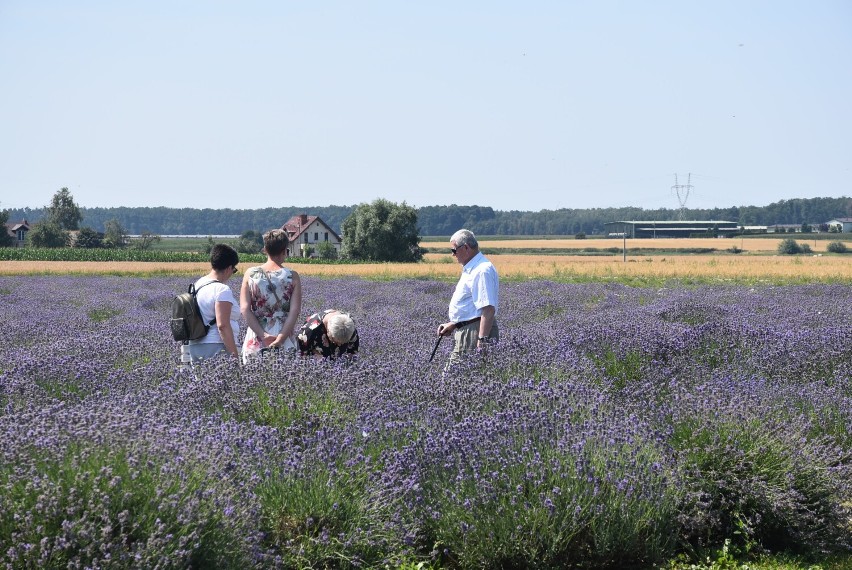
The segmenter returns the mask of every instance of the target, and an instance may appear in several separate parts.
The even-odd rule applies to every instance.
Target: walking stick
[[[432,361],[438,347],[443,337],[439,335],[434,347],[432,351],[429,360],[430,363]]]

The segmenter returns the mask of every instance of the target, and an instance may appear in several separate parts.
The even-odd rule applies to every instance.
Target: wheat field
[[[852,282],[852,256],[814,254],[794,256],[764,255],[688,255],[627,257],[626,261],[620,256],[591,256],[512,254],[500,254],[489,256],[502,277],[517,279],[534,278],[577,279],[613,279],[617,280],[648,279],[758,280],[829,281]],[[0,264],[0,275],[60,274],[171,275],[201,275],[209,271],[209,265],[202,263],[92,262],[7,261]],[[449,254],[426,254],[423,263],[327,264],[292,264],[292,268],[302,275],[325,277],[355,276],[380,279],[415,278],[455,279],[461,270]],[[240,266],[243,271],[253,264],[244,263]]]
[[[745,252],[766,253],[773,253],[777,251],[779,243],[786,238],[762,238],[758,239],[730,238],[698,238],[682,239],[660,238],[638,238],[626,240],[627,249],[655,249],[672,250],[688,248],[693,249],[715,249],[721,251],[736,247]],[[479,242],[481,248],[489,250],[512,249],[597,249],[622,248],[624,241],[620,239],[519,239],[515,240],[483,240]],[[806,244],[815,252],[825,252],[830,240],[805,239],[796,235],[793,239],[802,244]],[[449,249],[448,241],[424,241],[419,244],[424,248]],[[847,246],[852,248],[852,242],[846,242]]]

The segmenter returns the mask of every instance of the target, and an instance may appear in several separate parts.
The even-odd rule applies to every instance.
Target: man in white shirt
[[[449,305],[449,321],[438,326],[437,334],[441,337],[454,333],[454,348],[449,361],[450,365],[458,362],[463,354],[485,349],[488,343],[495,341],[500,337],[496,321],[498,306],[499,280],[497,272],[493,265],[479,250],[478,240],[470,230],[462,229],[453,234],[450,240],[450,248],[458,263],[463,266],[462,273]]]

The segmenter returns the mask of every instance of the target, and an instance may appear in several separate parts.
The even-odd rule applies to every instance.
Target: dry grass
[[[545,278],[579,280],[595,279],[622,280],[684,279],[738,281],[833,281],[852,282],[852,259],[848,256],[700,255],[650,256],[633,257],[624,262],[621,256],[553,256],[502,254],[489,257],[502,276],[508,278]],[[8,261],[0,264],[0,274],[9,275],[57,273],[62,274],[201,275],[209,271],[209,265],[202,263],[86,262],[32,262]],[[415,264],[295,265],[291,267],[303,275],[330,277],[357,276],[381,279],[424,277],[438,279],[456,279],[461,268],[447,254],[426,254],[424,263]],[[240,264],[243,271],[252,264]]]
[[[779,243],[786,238],[763,238],[757,239],[729,238],[651,239],[640,238],[626,240],[627,248],[658,249],[671,250],[687,248],[692,249],[715,249],[721,251],[727,250],[735,246],[746,252],[755,252],[772,253],[777,252]],[[624,245],[622,239],[519,239],[515,240],[482,240],[479,247],[491,250],[508,249],[581,249],[592,248],[597,249],[620,248]],[[809,245],[814,252],[825,252],[829,241],[808,239],[793,235],[790,236],[799,243]],[[420,242],[421,247],[445,249],[450,248],[447,241]],[[846,244],[852,249],[852,243]]]
[[[642,278],[721,280],[759,280],[852,281],[852,263],[850,259],[838,256],[719,256],[709,255],[628,257],[626,262],[619,257],[557,256],[549,257],[529,255],[495,255],[490,258],[502,275],[552,276],[562,278],[578,278],[629,279]]]

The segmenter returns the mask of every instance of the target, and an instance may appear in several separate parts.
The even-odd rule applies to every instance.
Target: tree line
[[[249,230],[261,232],[282,226],[292,216],[304,213],[318,216],[337,232],[341,234],[344,222],[359,206],[330,206],[247,209],[206,209],[157,207],[79,208],[80,218],[78,225],[106,233],[110,222],[117,223],[129,234],[188,235],[239,235]],[[420,236],[448,236],[460,228],[467,228],[481,235],[602,235],[605,223],[622,220],[666,221],[679,219],[681,210],[664,208],[650,210],[637,207],[545,210],[535,211],[501,211],[485,206],[462,206],[453,204],[448,206],[428,206],[414,209]],[[810,224],[816,226],[835,218],[852,216],[852,197],[783,200],[764,206],[747,206],[707,209],[686,209],[683,213],[686,219],[735,221],[740,225]],[[4,210],[9,221],[27,219],[31,224],[46,218],[52,209],[48,207]]]

